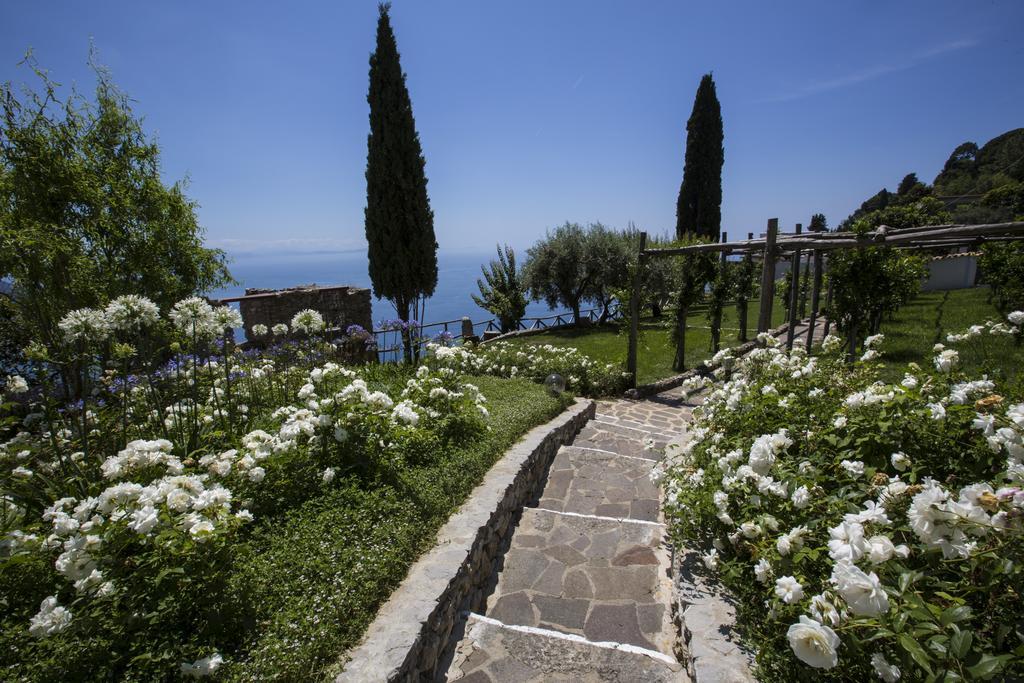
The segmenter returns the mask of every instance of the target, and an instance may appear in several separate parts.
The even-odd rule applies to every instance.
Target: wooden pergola
[[[627,356],[627,369],[636,385],[637,356],[640,308],[640,294],[644,265],[650,259],[673,257],[705,252],[720,253],[724,259],[732,253],[762,258],[761,292],[757,332],[769,330],[775,293],[775,270],[778,259],[789,259],[791,263],[791,278],[787,348],[792,348],[795,334],[801,258],[804,251],[813,263],[814,275],[811,295],[809,325],[805,345],[810,349],[818,316],[823,275],[823,257],[827,251],[871,247],[888,247],[906,249],[956,249],[977,247],[986,242],[1024,239],[1024,222],[971,225],[936,225],[894,230],[884,225],[866,234],[847,232],[804,232],[798,223],[794,233],[779,235],[778,218],[768,219],[766,235],[756,240],[750,232],[747,240],[728,242],[723,232],[721,242],[660,249],[647,249],[647,233],[640,233],[638,267],[633,278],[630,300],[630,323]],[[826,334],[830,323],[826,320]]]

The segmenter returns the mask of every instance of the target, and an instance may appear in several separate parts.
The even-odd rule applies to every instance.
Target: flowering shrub
[[[608,395],[625,390],[629,377],[613,364],[600,364],[574,348],[558,347],[549,344],[523,347],[505,342],[496,342],[487,344],[451,347],[435,344],[428,344],[429,357],[425,360],[429,367],[450,369],[462,374],[482,374],[506,377],[523,377],[542,382],[549,374],[556,373],[565,377],[567,388],[584,395]]]
[[[451,369],[421,367],[412,377],[397,369],[371,368],[357,372],[329,360],[336,348],[313,337],[261,351],[239,351],[225,336],[225,330],[241,325],[237,312],[194,297],[177,303],[164,321],[152,303],[140,297],[120,297],[106,308],[72,311],[60,323],[68,349],[38,354],[36,387],[20,376],[9,376],[0,387],[7,394],[33,397],[0,423],[0,539],[0,596],[11,614],[25,614],[16,634],[8,618],[4,628],[24,652],[40,657],[105,649],[107,661],[91,670],[149,680],[166,678],[173,672],[202,677],[229,663],[214,647],[232,641],[243,615],[224,614],[223,607],[238,601],[226,579],[251,525],[334,487],[399,482],[409,465],[441,456],[447,444],[464,442],[485,429],[486,398]],[[160,323],[178,331],[176,344],[140,358],[135,347],[111,355],[107,341],[124,344]],[[78,368],[81,398],[67,403],[48,366],[70,366]],[[323,329],[323,320],[313,311],[301,311],[291,322],[292,329],[309,336]]]
[[[756,653],[761,680],[949,680],[1015,678],[1024,674],[1024,639],[1020,631],[1020,596],[1024,586],[1024,405],[1019,388],[1001,387],[987,377],[971,378],[959,374],[957,350],[937,347],[933,368],[910,367],[900,383],[879,383],[877,356],[884,341],[880,335],[867,339],[865,357],[850,367],[837,355],[843,343],[835,337],[826,338],[820,357],[767,345],[738,360],[721,353],[720,383],[710,391],[683,446],[667,458],[662,482],[666,495],[665,511],[676,541],[702,549],[705,567],[716,572],[739,599],[741,624]],[[1019,336],[1021,315],[1007,321],[982,327]]]

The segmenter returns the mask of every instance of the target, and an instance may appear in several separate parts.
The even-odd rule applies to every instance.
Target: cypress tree
[[[687,234],[718,239],[721,226],[721,205],[722,197],[721,174],[724,158],[722,116],[714,82],[711,74],[705,74],[698,87],[692,112],[687,124],[687,139],[683,177],[677,204],[677,237],[681,238]]]
[[[420,301],[433,294],[437,283],[437,246],[424,169],[425,164],[396,43],[389,17],[390,3],[381,3],[379,11],[375,51],[370,57],[368,102],[370,106],[367,167],[367,204],[365,212],[365,229],[368,245],[369,272],[374,295],[392,302],[400,319],[407,322]],[[409,333],[405,336],[407,360],[413,357]]]

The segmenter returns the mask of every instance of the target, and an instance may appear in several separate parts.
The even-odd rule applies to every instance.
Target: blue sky
[[[778,216],[786,230],[821,210],[833,225],[885,184],[891,189],[911,170],[930,182],[954,147],[967,139],[981,143],[1024,122],[1024,39],[1024,3],[1015,0],[979,2],[550,2],[431,2],[398,0],[391,12],[425,155],[438,241],[444,251],[484,250],[501,241],[524,249],[548,228],[567,220],[624,227],[629,220],[654,233],[672,230],[684,155],[685,125],[701,75],[713,70],[725,122],[723,228],[735,236],[762,229],[768,217]],[[162,146],[165,181],[188,177],[209,242],[234,254],[363,249],[368,57],[374,46],[376,2],[41,2],[4,3],[0,9],[0,80],[30,81],[31,73],[15,65],[29,46],[56,81],[92,88],[86,61],[90,41]]]

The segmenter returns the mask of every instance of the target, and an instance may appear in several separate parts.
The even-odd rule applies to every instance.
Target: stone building
[[[268,329],[279,323],[289,324],[295,314],[304,309],[313,309],[321,314],[329,327],[343,330],[353,323],[372,331],[371,304],[370,289],[346,286],[333,286],[319,287],[314,284],[276,290],[252,288],[247,288],[243,297],[224,299],[223,302],[238,301],[246,336],[254,341],[260,340],[252,334],[252,326],[259,324],[265,325]]]

